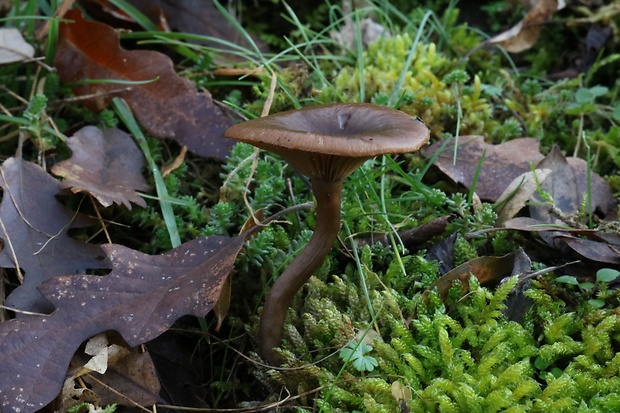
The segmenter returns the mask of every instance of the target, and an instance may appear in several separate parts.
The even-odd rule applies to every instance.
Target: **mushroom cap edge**
[[[314,106],[282,112],[272,115],[236,124],[226,130],[225,136],[271,151],[287,158],[286,153],[292,150],[312,153],[350,157],[368,158],[383,154],[406,153],[416,151],[430,139],[430,131],[421,121],[401,111],[386,107],[364,103],[337,103]]]

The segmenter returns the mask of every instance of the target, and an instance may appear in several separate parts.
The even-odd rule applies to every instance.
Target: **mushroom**
[[[226,136],[278,154],[302,174],[310,178],[312,191],[316,200],[316,221],[314,232],[306,246],[277,279],[266,298],[259,326],[259,349],[262,356],[273,365],[281,364],[274,348],[280,347],[287,310],[297,292],[323,262],[339,232],[340,226],[341,199],[343,180],[368,159],[378,155],[412,152],[417,150],[429,140],[430,131],[419,119],[394,109],[365,103],[340,103],[315,106],[283,112],[237,124],[224,131]]]

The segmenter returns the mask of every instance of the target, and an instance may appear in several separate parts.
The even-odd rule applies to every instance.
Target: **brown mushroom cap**
[[[401,111],[381,106],[364,103],[340,103],[315,106],[283,112],[237,124],[226,130],[225,136],[253,145],[280,155],[303,174],[312,178],[330,181],[342,180],[369,158],[383,154],[405,153],[416,151],[429,140],[430,133],[427,127],[419,120]]]

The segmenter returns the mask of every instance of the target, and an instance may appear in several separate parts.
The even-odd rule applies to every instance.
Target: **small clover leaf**
[[[339,356],[345,363],[349,362],[353,362],[353,366],[360,372],[368,371],[372,371],[378,364],[377,360],[374,357],[367,355],[373,348],[373,347],[362,342],[351,341],[345,348],[341,349]]]

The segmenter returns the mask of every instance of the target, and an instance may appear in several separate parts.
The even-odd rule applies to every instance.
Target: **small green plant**
[[[589,114],[597,111],[598,107],[596,102],[597,98],[604,96],[609,92],[608,88],[600,85],[589,88],[582,87],[577,90],[574,97],[575,101],[567,105],[565,113],[573,115]]]
[[[595,296],[598,298],[591,298],[587,300],[588,304],[597,309],[604,307],[606,303],[605,299],[611,295],[608,286],[609,283],[617,279],[620,275],[620,271],[609,268],[602,268],[596,272],[596,282],[594,283],[588,281],[580,282],[576,277],[567,275],[561,276],[556,278],[555,281],[561,283],[578,286],[579,290],[591,297]]]
[[[373,347],[361,341],[360,342],[353,340],[344,348],[340,350],[339,357],[346,363],[352,362],[355,369],[361,372],[372,371],[378,366],[377,360],[372,356],[368,355],[373,349]]]

